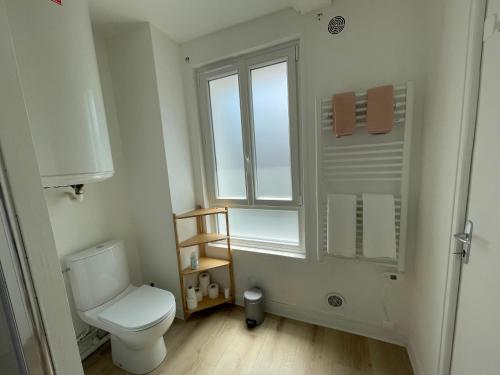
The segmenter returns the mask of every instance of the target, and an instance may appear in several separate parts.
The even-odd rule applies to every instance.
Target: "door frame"
[[[456,244],[453,234],[463,231],[466,219],[472,161],[472,157],[476,127],[477,107],[478,107],[481,64],[483,45],[483,34],[487,0],[469,0],[469,17],[466,64],[464,74],[464,84],[462,110],[461,116],[459,146],[457,158],[455,186],[453,193],[453,205],[452,222],[450,230],[449,255],[446,280],[446,285],[440,347],[438,369],[438,375],[450,375],[453,346],[461,270],[462,268],[461,256],[452,254],[455,250]]]

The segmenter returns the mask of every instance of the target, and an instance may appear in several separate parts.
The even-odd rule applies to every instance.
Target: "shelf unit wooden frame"
[[[194,210],[180,214],[173,214],[174,227],[179,274],[184,315],[185,319],[189,319],[190,315],[198,311],[225,303],[235,303],[234,293],[235,289],[231,245],[229,230],[228,207],[218,208],[203,208],[199,207]],[[227,267],[229,272],[230,286],[231,293],[230,297],[226,300],[222,289],[217,299],[209,299],[207,295],[198,305],[196,309],[190,311],[187,307],[186,291],[184,285],[184,276],[196,274],[222,267]],[[208,233],[206,229],[205,216],[225,214],[226,230],[226,234],[212,233]],[[182,267],[182,249],[193,246],[198,246],[199,250],[199,266],[195,271],[189,267]],[[190,218],[195,219],[197,227],[197,234],[187,239],[180,241],[177,226],[177,221]],[[206,256],[206,244],[219,241],[227,241],[227,259],[221,259]]]

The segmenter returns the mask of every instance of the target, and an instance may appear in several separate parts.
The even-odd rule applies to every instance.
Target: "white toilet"
[[[69,269],[70,281],[76,308],[81,319],[88,324],[110,333],[113,363],[118,366],[134,374],[143,374],[151,371],[160,365],[166,355],[166,348],[163,336],[170,326],[175,316],[176,306],[174,297],[171,292],[145,285],[138,287],[130,285],[127,261],[123,241],[110,241],[71,255],[66,258],[66,262]]]

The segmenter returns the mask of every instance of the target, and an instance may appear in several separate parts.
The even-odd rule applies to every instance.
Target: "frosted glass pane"
[[[257,199],[269,199],[292,200],[291,159],[290,154],[289,109],[287,75],[287,61],[260,68],[251,70],[252,102],[256,167],[256,193]]]
[[[299,219],[297,211],[274,210],[250,209],[239,209],[233,208],[229,210],[230,232],[231,237],[252,240],[258,240],[262,241],[284,243],[295,246],[299,246]],[[225,234],[225,223],[223,215],[219,215],[219,231]]]
[[[246,191],[244,162],[240,104],[238,77],[233,75],[209,81],[210,100],[215,153],[216,175],[216,180],[217,184],[216,193],[218,198],[229,199],[245,199],[247,195]]]

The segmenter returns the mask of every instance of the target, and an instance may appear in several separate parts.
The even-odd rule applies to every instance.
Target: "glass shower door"
[[[20,342],[15,334],[15,327],[11,323],[12,319],[7,312],[9,308],[7,303],[4,303],[4,297],[2,294],[2,300],[0,306],[0,368],[2,368],[2,374],[9,375],[22,375],[26,373],[24,362],[19,356],[21,347]]]
[[[43,325],[37,303],[27,259],[25,255],[21,233],[17,224],[14,208],[11,203],[8,185],[4,174],[0,156],[0,375],[53,375],[49,349],[43,333]]]

